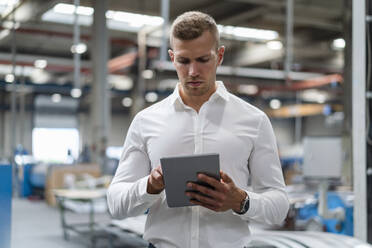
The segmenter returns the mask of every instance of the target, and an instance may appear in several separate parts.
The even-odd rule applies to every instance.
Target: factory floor
[[[49,206],[42,200],[32,200],[16,198],[12,202],[11,248],[38,248],[42,247],[55,248],[82,248],[93,247],[86,237],[69,232],[69,241],[64,240],[60,217],[60,213],[58,208]],[[120,234],[120,240],[116,240],[115,247],[134,247],[132,248],[146,247],[143,240],[130,234],[124,232]],[[77,223],[86,222],[89,217],[85,214],[71,214],[66,216],[69,222]],[[106,214],[96,214],[95,219],[99,224],[104,224],[109,223],[110,217]],[[95,247],[99,248],[104,247],[108,247],[108,241],[104,239],[96,241]]]

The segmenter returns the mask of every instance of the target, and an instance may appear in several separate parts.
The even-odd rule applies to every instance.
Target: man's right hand
[[[154,169],[152,170],[148,179],[147,186],[147,193],[152,194],[159,194],[164,188],[165,187],[163,179],[163,175],[162,170],[160,165],[159,165]]]

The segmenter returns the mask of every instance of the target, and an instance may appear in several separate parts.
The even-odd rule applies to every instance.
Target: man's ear
[[[222,64],[225,50],[225,48],[226,47],[223,46],[219,47],[218,52],[218,66]]]
[[[174,52],[170,49],[169,48],[168,53],[172,62],[174,62]]]

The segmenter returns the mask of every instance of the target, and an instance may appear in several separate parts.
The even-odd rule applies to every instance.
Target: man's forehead
[[[176,57],[191,58],[196,58],[200,57],[211,56],[213,53],[214,55],[214,50],[204,50],[199,51],[184,49],[176,49],[178,50],[173,50],[173,52]]]

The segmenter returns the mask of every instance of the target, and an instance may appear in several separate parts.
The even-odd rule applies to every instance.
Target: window
[[[64,163],[72,163],[74,159],[78,159],[79,147],[79,133],[77,129],[73,128],[34,128],[32,135],[32,142],[33,152],[35,159],[45,162]]]

